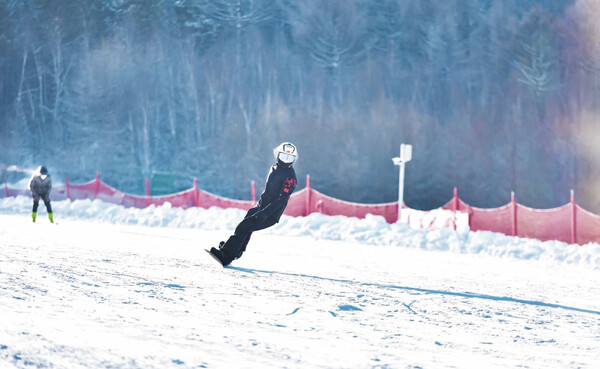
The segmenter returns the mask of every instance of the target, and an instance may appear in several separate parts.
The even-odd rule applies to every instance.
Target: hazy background
[[[175,190],[190,188],[194,177],[201,188],[223,196],[249,199],[251,179],[261,187],[272,160],[271,149],[286,139],[297,144],[301,158],[296,166],[301,189],[310,173],[313,187],[331,196],[358,202],[396,201],[398,171],[390,159],[398,154],[400,142],[413,144],[413,161],[407,165],[405,200],[410,207],[426,209],[440,206],[451,198],[454,185],[463,199],[473,206],[494,207],[507,203],[513,189],[519,202],[532,207],[554,207],[566,203],[573,187],[579,204],[600,214],[600,24],[600,2],[593,0],[302,0],[171,0],[0,0],[0,179],[14,179],[17,173],[6,170],[9,165],[33,167],[44,163],[57,180],[68,176],[73,183],[91,180],[97,171],[106,183],[130,193],[143,193],[143,178],[156,173],[167,174]]]

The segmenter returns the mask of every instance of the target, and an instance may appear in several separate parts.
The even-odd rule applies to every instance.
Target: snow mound
[[[456,231],[449,229],[430,231],[412,229],[407,224],[388,224],[382,216],[368,215],[363,219],[341,216],[328,216],[315,213],[305,217],[293,217],[283,216],[279,224],[261,233],[274,235],[311,237],[320,240],[343,241],[368,245],[378,245],[467,254],[483,254],[503,258],[527,260],[542,260],[600,270],[600,244],[592,243],[582,246],[555,241],[543,241],[508,236],[497,233],[482,231]],[[152,205],[144,209],[128,208],[100,201],[80,200],[52,202],[56,220],[95,220],[113,224],[134,225],[153,227],[188,228],[194,229],[231,231],[245,215],[245,211],[237,209],[203,208],[182,209],[173,207],[168,203],[162,206]],[[31,207],[31,199],[20,195],[20,197],[0,199],[0,213],[28,215]],[[46,211],[41,204],[40,213]]]

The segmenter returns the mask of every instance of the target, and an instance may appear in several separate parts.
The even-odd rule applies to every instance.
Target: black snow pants
[[[34,194],[33,197],[33,212],[36,213],[39,205],[40,196],[44,202],[45,205],[48,213],[52,213],[52,210],[49,196],[48,192],[43,194]]]
[[[255,220],[253,216],[261,209],[258,208],[251,208],[247,213],[245,217],[235,229],[234,233],[221,248],[222,251],[228,262],[230,262],[240,257],[246,249],[248,243],[253,232],[270,227],[278,222],[274,219],[268,217],[265,221],[260,223]]]

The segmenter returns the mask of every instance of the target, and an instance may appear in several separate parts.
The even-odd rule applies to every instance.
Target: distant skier
[[[234,260],[240,258],[246,248],[252,233],[272,226],[278,222],[287,205],[289,197],[295,189],[297,182],[295,171],[292,166],[298,158],[297,149],[292,143],[284,142],[273,150],[276,162],[270,169],[264,189],[256,206],[248,211],[245,217],[239,224],[235,230],[234,235],[230,236],[227,242],[220,242],[219,248],[212,247],[209,253],[224,266],[228,265]]]
[[[33,199],[33,204],[32,219],[34,223],[36,221],[37,211],[39,203],[40,198],[42,198],[46,207],[49,219],[52,224],[53,222],[53,214],[49,198],[52,187],[51,179],[46,167],[40,166],[37,170],[33,175],[30,181],[29,187],[32,193]]]

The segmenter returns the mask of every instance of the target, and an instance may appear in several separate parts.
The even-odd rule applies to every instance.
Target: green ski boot
[[[53,213],[48,213],[48,217],[51,223],[55,223],[53,221]]]
[[[37,213],[36,212],[32,212],[32,221],[35,222],[36,220]]]

